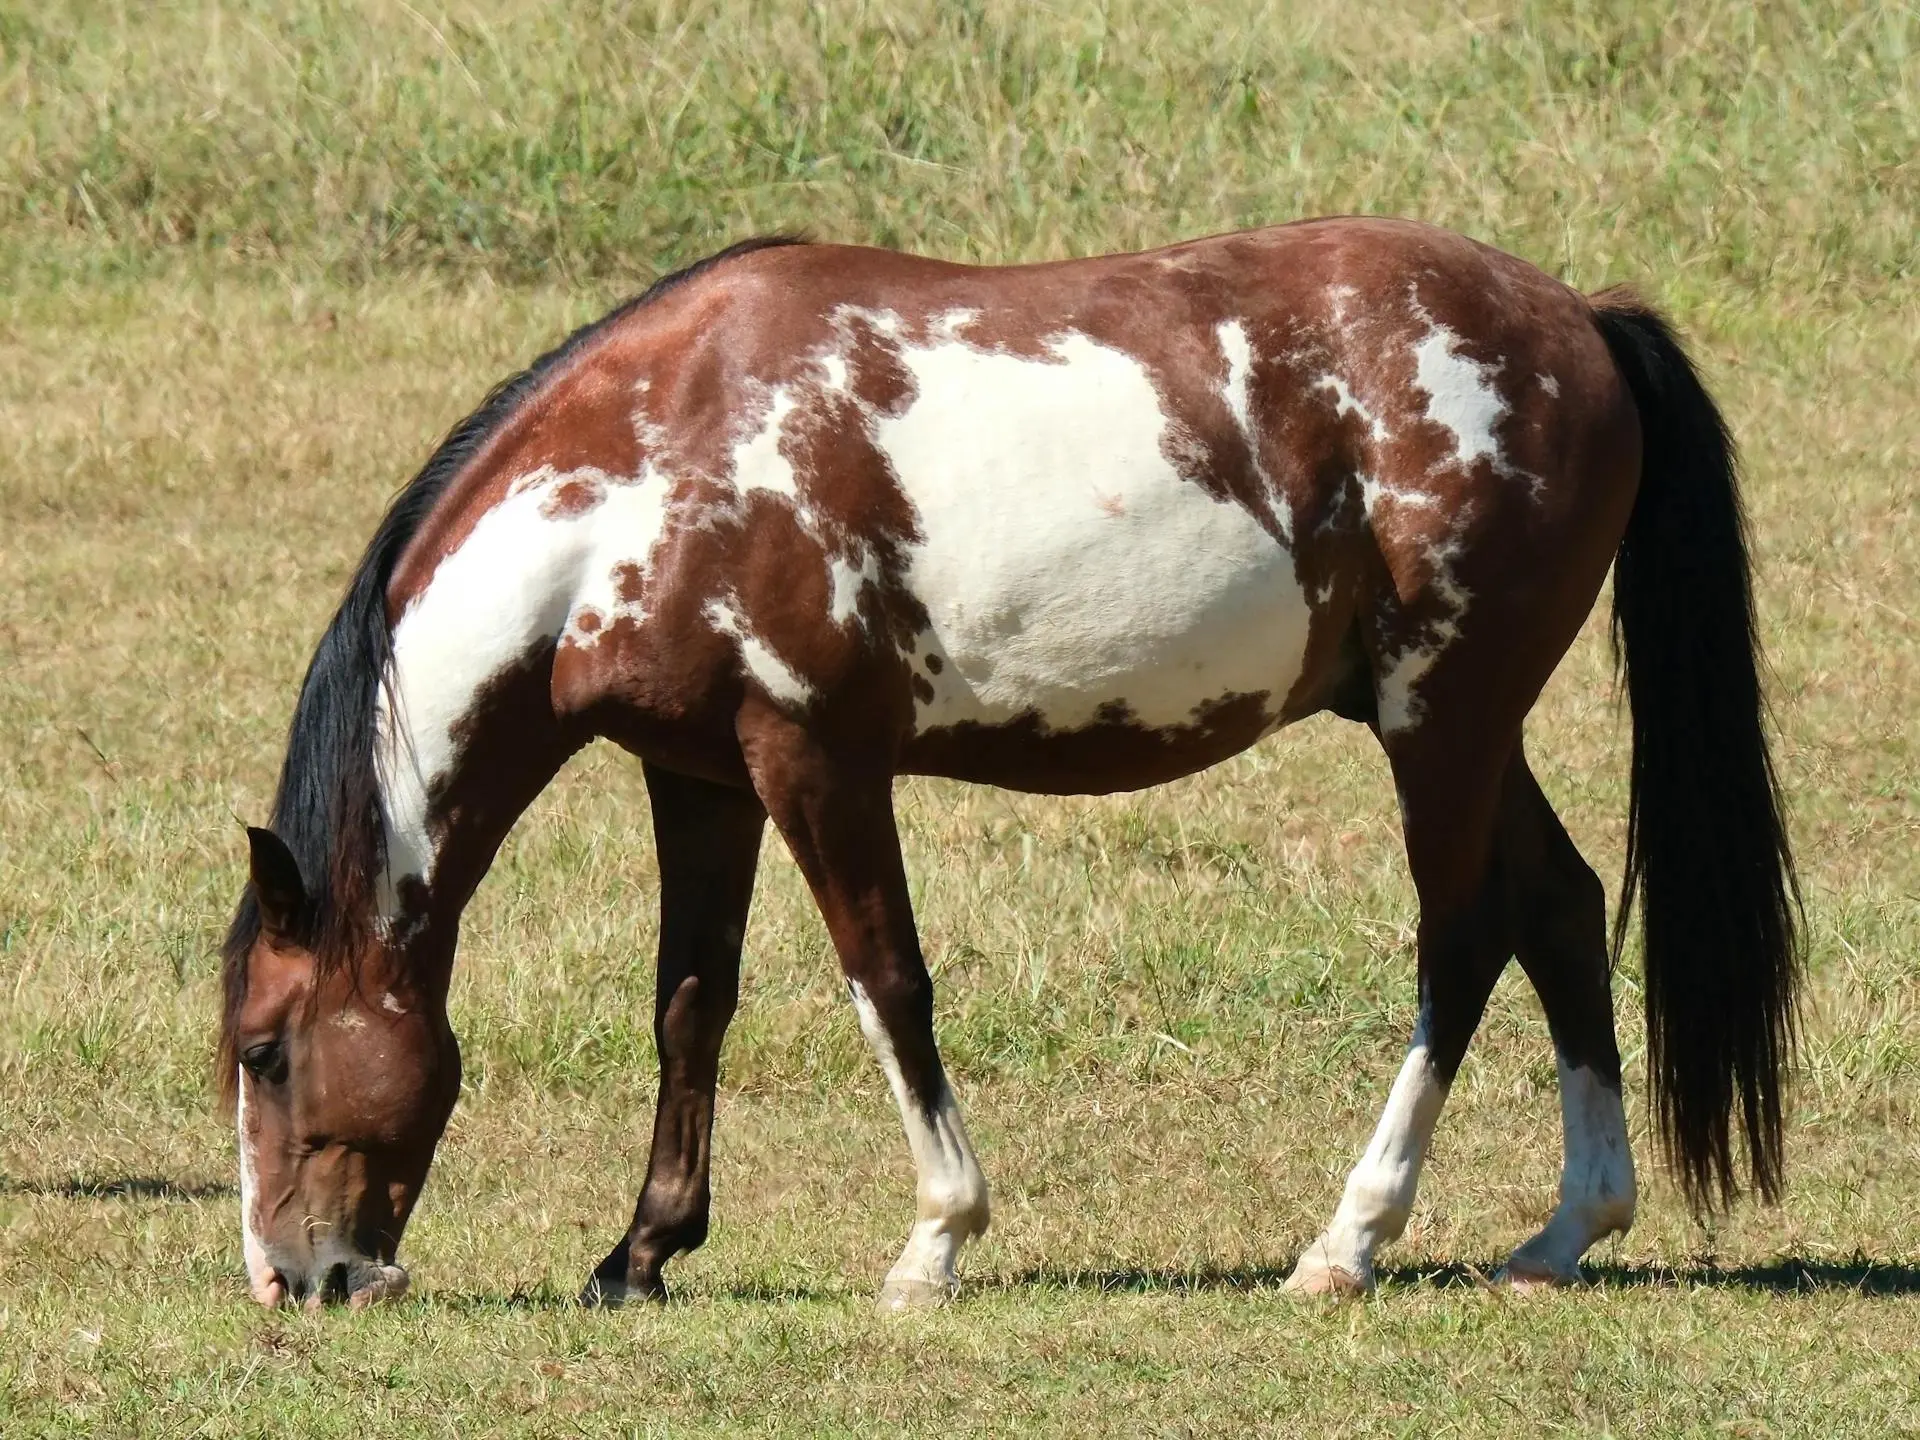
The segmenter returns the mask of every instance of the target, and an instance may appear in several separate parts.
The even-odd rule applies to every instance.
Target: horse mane
[[[762,249],[807,243],[796,236],[774,235],[745,240],[665,276],[599,319],[580,327],[521,371],[496,384],[476,409],[456,424],[391,503],[357,565],[344,597],[312,656],[293,714],[270,822],[297,862],[308,899],[295,940],[312,953],[320,973],[351,964],[370,934],[374,885],[384,863],[385,838],[376,755],[379,709],[393,653],[387,596],[394,571],[423,522],[486,442],[556,372],[611,327],[646,305],[729,260]],[[247,988],[247,959],[263,923],[252,883],[247,884],[221,947],[222,1018],[217,1063],[223,1097],[231,1100],[237,1062],[235,1025]]]

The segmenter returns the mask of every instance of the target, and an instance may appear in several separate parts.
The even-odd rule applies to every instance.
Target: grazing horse
[[[647,1171],[630,1227],[585,1286],[590,1303],[663,1293],[662,1265],[706,1236],[713,1097],[765,821],[771,816],[823,913],[858,1017],[896,1098],[917,1170],[917,1218],[880,1294],[883,1307],[938,1303],[954,1293],[960,1248],[988,1225],[988,1189],[942,1066],[891,801],[895,776],[924,773],[1042,793],[1095,794],[1157,785],[1225,760],[1287,723],[1326,710],[1371,727],[1391,763],[1418,902],[1419,1022],[1373,1139],[1289,1284],[1308,1293],[1368,1288],[1376,1247],[1403,1230],[1433,1127],[1496,977],[1515,955],[1542,1001],[1559,1063],[1565,1150],[1558,1208],[1507,1264],[1515,1281],[1572,1281],[1590,1244],[1632,1222],[1636,1195],[1613,1022],[1604,895],[1522,758],[1522,723],[1615,565],[1614,633],[1626,670],[1634,739],[1624,901],[1642,905],[1651,1082],[1661,1136],[1694,1203],[1729,1201],[1744,1175],[1766,1196],[1780,1183],[1780,1087],[1793,1042],[1799,902],[1766,740],[1743,523],[1729,435],[1666,323],[1621,291],[1588,298],[1522,262],[1448,232],[1388,219],[1327,219],[1102,258],[994,269],[785,238],[744,243],[664,280],[508,380],[450,434],[383,518],[311,662],[294,713],[270,829],[249,831],[251,875],[225,946],[221,1074],[237,1110],[245,1262],[259,1301],[376,1301],[407,1289],[394,1255],[458,1090],[459,1058],[446,1007],[460,915],[516,818],[582,744],[606,736],[643,761],[659,860],[658,1103]]]

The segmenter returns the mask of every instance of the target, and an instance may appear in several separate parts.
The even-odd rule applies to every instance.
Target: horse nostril
[[[318,1287],[318,1293],[324,1303],[343,1303],[349,1295],[348,1265],[344,1262],[337,1262],[327,1268]]]

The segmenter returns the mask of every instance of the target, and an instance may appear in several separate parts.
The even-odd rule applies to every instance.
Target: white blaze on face
[[[263,1298],[272,1279],[272,1271],[259,1230],[257,1172],[255,1156],[256,1137],[249,1123],[247,1096],[251,1080],[241,1066],[238,1074],[236,1122],[240,1185],[240,1206],[243,1240],[243,1255],[250,1287],[257,1298]]]
[[[622,566],[637,566],[643,574],[666,521],[668,480],[650,467],[639,479],[619,479],[592,468],[560,473],[545,468],[518,482],[505,499],[484,514],[404,613],[394,631],[393,712],[381,716],[379,762],[387,824],[388,870],[381,901],[385,914],[395,911],[394,887],[404,875],[430,879],[435,851],[427,808],[433,788],[458,762],[456,732],[489,682],[524,662],[538,647],[564,636],[572,643],[589,644],[619,616],[642,616],[617,593]],[[571,513],[551,509],[557,491],[569,481],[599,488],[598,501]],[[602,623],[593,635],[569,627],[591,609]]]
[[[915,703],[920,730],[966,722],[1001,723],[1032,712],[1053,731],[1086,727],[1107,704],[1124,703],[1137,723],[1156,728],[1193,724],[1199,707],[1231,695],[1264,693],[1275,712],[1301,671],[1310,614],[1289,551],[1241,504],[1216,499],[1177,472],[1164,450],[1171,424],[1147,371],[1133,357],[1072,332],[1052,338],[1047,358],[1028,358],[951,341],[902,348],[901,357],[915,381],[915,397],[903,414],[876,418],[873,435],[917,513],[921,539],[908,548],[907,585],[928,611],[931,629],[916,649],[945,657],[930,703]]]
[[[989,1228],[988,1188],[972,1150],[952,1091],[942,1082],[940,1098],[929,1113],[908,1086],[882,1018],[862,985],[855,980],[848,983],[864,1036],[881,1064],[903,1120],[917,1172],[916,1195],[917,1217],[906,1245],[888,1276],[888,1284],[951,1289],[957,1282],[956,1262],[962,1244]]]

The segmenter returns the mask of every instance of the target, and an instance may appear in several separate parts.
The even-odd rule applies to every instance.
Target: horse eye
[[[242,1054],[241,1061],[249,1073],[258,1080],[276,1084],[283,1082],[287,1076],[287,1066],[284,1048],[279,1041],[269,1041],[251,1047]]]

